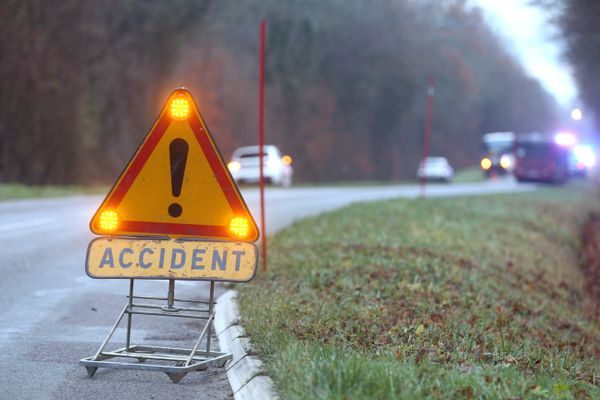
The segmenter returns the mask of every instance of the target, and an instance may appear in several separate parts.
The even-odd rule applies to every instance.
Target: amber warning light
[[[111,232],[115,230],[118,226],[118,214],[114,211],[110,210],[106,210],[101,213],[99,220],[100,230],[107,232]]]
[[[229,226],[229,230],[232,236],[239,239],[245,238],[249,232],[249,223],[247,219],[242,217],[235,217],[231,219]]]
[[[170,106],[170,114],[174,119],[179,120],[184,120],[188,118],[190,111],[190,105],[188,100],[184,98],[178,97],[172,100]]]

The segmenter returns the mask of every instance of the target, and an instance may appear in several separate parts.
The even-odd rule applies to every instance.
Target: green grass
[[[453,183],[463,183],[480,182],[485,180],[484,174],[478,166],[474,166],[466,168],[457,171],[453,179]]]
[[[0,183],[0,201],[4,200],[30,198],[47,197],[58,197],[77,194],[100,194],[108,192],[108,187],[100,186],[89,187],[77,186],[31,186],[19,184],[14,184]]]
[[[358,180],[354,181],[345,181],[323,182],[316,182],[318,183],[310,182],[294,182],[292,187],[305,188],[316,188],[323,187],[327,188],[332,187],[339,187],[343,188],[348,187],[352,188],[357,187],[379,187],[386,186],[407,185],[414,184],[414,181],[407,180],[385,181],[363,180]]]
[[[412,185],[419,184],[420,181],[416,178],[412,179],[385,181],[364,180],[352,181],[316,182],[294,182],[292,186],[295,188],[342,187],[348,187],[352,188],[357,187],[377,187],[403,185]],[[457,171],[452,181],[454,183],[468,183],[481,182],[486,179],[478,166],[472,166]],[[240,188],[246,188],[257,187],[257,184],[240,184]],[[433,181],[429,181],[428,184],[442,184],[439,182]]]
[[[265,364],[264,369],[274,380],[282,399],[511,398],[600,398],[600,329],[584,293],[583,278],[578,267],[579,232],[589,212],[599,210],[598,195],[567,187],[517,195],[425,200],[398,200],[354,205],[343,210],[300,221],[274,237],[270,243],[269,273],[239,287],[242,323]]]

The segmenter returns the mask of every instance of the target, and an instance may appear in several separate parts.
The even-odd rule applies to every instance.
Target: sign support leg
[[[163,372],[176,384],[190,372],[206,370],[211,365],[222,368],[226,362],[232,359],[232,354],[210,351],[211,343],[212,326],[215,314],[214,307],[215,282],[210,280],[210,288],[209,301],[176,299],[174,293],[175,280],[169,280],[169,285],[167,298],[161,297],[134,296],[134,279],[130,279],[129,298],[109,333],[94,356],[80,360],[80,364],[85,367],[90,379],[98,368],[105,368],[130,369]],[[206,322],[199,336],[191,349],[149,345],[131,345],[132,318],[133,314],[149,316],[175,317],[202,320]],[[126,347],[110,351],[104,350],[114,335],[125,314],[128,314],[126,336]],[[199,351],[201,341],[206,337],[206,351]],[[192,306],[179,307],[174,303],[191,303]],[[123,361],[116,361],[123,358],[130,360],[135,358],[139,362]],[[138,303],[139,300],[149,300],[149,303]],[[195,304],[207,304],[208,307],[195,306]],[[175,363],[175,365],[165,365],[164,361]],[[166,301],[167,305],[157,303]]]
[[[132,318],[132,313],[128,312],[127,326],[126,337],[126,350],[129,351],[130,349],[131,336]],[[128,310],[131,311],[133,304],[134,283],[134,279],[130,279],[129,292]]]
[[[206,353],[210,352],[211,343],[212,327],[212,319],[214,315],[214,292],[215,282],[211,280],[210,285],[210,293],[209,298],[208,313],[211,318],[208,322],[207,340],[206,349]]]
[[[100,358],[101,354],[111,338],[116,330],[124,315],[127,310],[127,306],[125,306],[116,321],[111,330],[101,345],[93,358],[94,360],[98,360]]]
[[[174,300],[175,282],[172,278],[169,281],[168,291],[167,302],[167,309],[171,311],[174,310]]]

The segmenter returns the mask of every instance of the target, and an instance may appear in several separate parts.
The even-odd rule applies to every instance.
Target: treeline
[[[600,75],[597,70],[600,63],[600,2],[593,0],[542,0],[541,3],[554,10],[558,10],[558,22],[564,34],[567,50],[566,54],[574,70],[579,89],[579,93],[595,120],[597,127],[600,122]]]
[[[175,1],[62,1],[5,0],[0,8],[0,49],[3,59],[0,70],[0,180],[33,183],[111,183],[143,137],[171,88],[184,85],[191,89],[218,144],[227,158],[235,146],[257,143],[258,28],[261,17],[267,20],[266,115],[266,139],[294,157],[296,177],[306,181],[412,178],[422,151],[427,82],[432,77],[436,85],[432,134],[432,154],[445,155],[458,167],[476,163],[481,133],[500,130],[544,130],[554,122],[554,102],[535,80],[527,76],[475,9],[471,9],[461,0],[327,0]]]

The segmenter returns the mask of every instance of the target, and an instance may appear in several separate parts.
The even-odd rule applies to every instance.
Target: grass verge
[[[2,183],[0,186],[0,201],[4,200],[30,198],[49,197],[58,197],[79,194],[99,194],[108,192],[108,188],[104,186],[91,187],[75,186],[54,186],[50,185],[46,186],[31,186],[19,184],[12,184]]]
[[[485,180],[484,174],[481,169],[477,166],[468,167],[457,171],[453,179],[453,183],[464,183],[481,182]]]
[[[354,205],[343,210],[300,221],[274,237],[271,243],[269,273],[260,275],[252,284],[239,286],[242,322],[275,382],[282,399],[505,398],[600,398],[600,327],[593,317],[593,307],[584,294],[584,278],[579,267],[580,232],[589,213],[599,209],[598,196],[566,187],[516,195],[426,200],[398,200]]]

